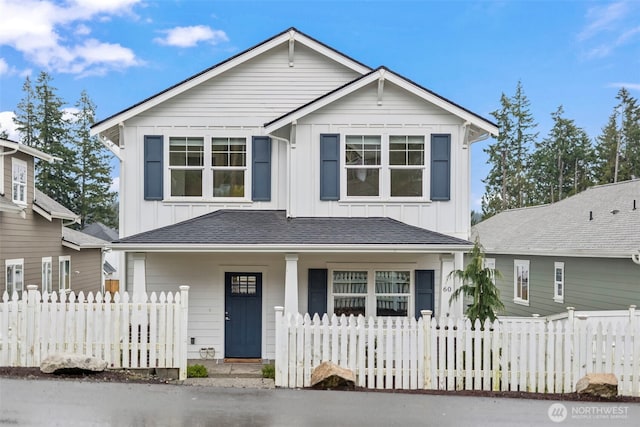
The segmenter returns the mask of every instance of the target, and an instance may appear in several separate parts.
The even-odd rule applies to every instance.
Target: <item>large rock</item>
[[[40,370],[44,373],[54,373],[62,371],[78,371],[101,372],[105,370],[107,366],[107,362],[101,359],[94,357],[80,354],[66,353],[59,353],[47,356],[41,363]]]
[[[338,389],[342,390],[355,388],[355,373],[349,369],[343,368],[331,362],[327,361],[322,363],[313,370],[311,377],[311,387],[318,389]]]
[[[611,373],[592,373],[584,376],[576,383],[576,390],[578,394],[588,394],[588,395],[610,399],[618,395],[618,382],[616,376]]]

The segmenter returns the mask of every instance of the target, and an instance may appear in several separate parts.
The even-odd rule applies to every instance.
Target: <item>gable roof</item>
[[[109,242],[92,236],[82,232],[66,227],[62,227],[62,245],[77,250],[86,249],[101,248],[105,247]]]
[[[121,122],[137,115],[218,75],[265,52],[291,40],[297,41],[337,62],[362,74],[370,72],[371,68],[299,31],[293,26],[267,40],[194,75],[132,106],[94,124],[91,128],[91,134],[95,135],[115,127]]]
[[[9,152],[5,151],[0,151],[1,155],[5,155],[9,154],[15,150],[21,152],[48,162],[52,162],[57,158],[34,148],[18,142],[3,138],[0,138],[0,147],[4,147],[9,149]]]
[[[82,229],[82,232],[91,236],[110,242],[118,240],[119,236],[117,231],[111,228],[100,222],[96,222],[89,225]]]
[[[76,222],[80,220],[79,216],[42,192],[41,190],[35,189],[33,205],[33,210],[48,220],[57,219],[68,220]]]
[[[348,83],[264,125],[265,133],[269,134],[286,125],[309,114],[374,82],[381,80],[390,82],[439,107],[446,111],[459,117],[487,133],[497,135],[499,130],[496,124],[418,84],[384,67],[379,68]]]
[[[252,252],[294,250],[304,252],[385,251],[393,250],[411,252],[435,252],[469,250],[472,246],[470,242],[413,226],[388,218],[352,218],[318,217],[287,218],[285,211],[273,210],[220,210],[182,222],[120,239],[113,247],[119,249],[133,250],[190,251],[198,250],[209,251],[235,251]]]
[[[596,186],[558,202],[548,205],[511,210],[500,213],[472,227],[472,238],[478,237],[487,253],[522,255],[608,257],[625,258],[640,250],[640,179],[618,183]]]

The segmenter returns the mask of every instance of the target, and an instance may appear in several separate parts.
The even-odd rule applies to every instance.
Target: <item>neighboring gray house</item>
[[[580,310],[626,309],[632,304],[640,305],[640,179],[593,187],[583,192],[553,204],[505,211],[472,227],[472,239],[478,238],[485,250],[487,265],[493,266],[502,273],[502,277],[496,279],[508,315],[547,315],[564,311],[568,305]]]
[[[53,157],[40,151],[16,142],[0,138],[0,267],[3,271],[0,275],[0,297],[6,290],[10,295],[15,290],[20,296],[28,285],[37,285],[39,290],[56,291],[99,291],[103,285],[102,278],[102,250],[106,242],[65,227],[77,222],[78,216],[35,188],[34,177],[34,160],[53,161]]]

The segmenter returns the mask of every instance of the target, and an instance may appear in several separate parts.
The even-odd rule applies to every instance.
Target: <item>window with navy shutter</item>
[[[415,270],[415,316],[417,320],[421,316],[420,311],[423,310],[429,310],[434,311],[434,270]]]
[[[319,316],[323,316],[327,311],[327,293],[328,269],[309,269],[308,274],[308,312],[312,317],[316,312]]]
[[[252,194],[252,200],[257,201],[271,201],[271,138],[264,136],[254,136],[252,143]]]
[[[144,200],[163,200],[163,195],[163,136],[156,136],[146,135],[144,138]]]
[[[333,201],[340,199],[340,134],[320,134],[320,200]]]
[[[439,135],[432,135],[431,140],[431,200],[440,201],[445,201],[450,200],[450,176],[451,136],[448,134],[443,134]]]

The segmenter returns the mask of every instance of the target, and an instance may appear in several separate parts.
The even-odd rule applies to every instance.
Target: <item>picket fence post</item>
[[[275,367],[275,385],[279,387],[285,386],[283,379],[288,377],[284,370],[285,368],[285,361],[283,356],[285,355],[287,351],[284,342],[283,316],[284,306],[274,306],[275,316],[276,332],[275,341],[276,354]]]
[[[179,286],[180,292],[180,307],[181,311],[180,328],[181,331],[179,343],[180,347],[179,366],[179,380],[185,380],[187,377],[187,357],[188,313],[188,296],[190,287],[186,285]],[[145,325],[144,335],[147,336],[146,327]],[[146,294],[145,296],[145,302],[146,300]]]
[[[432,310],[421,310],[421,314],[423,322],[423,361],[423,367],[424,389],[432,389],[431,378],[431,362],[432,364],[431,355],[432,340],[431,329],[431,320]]]

